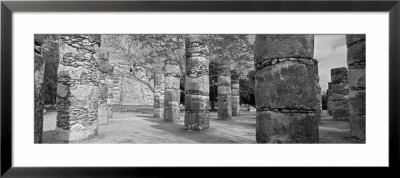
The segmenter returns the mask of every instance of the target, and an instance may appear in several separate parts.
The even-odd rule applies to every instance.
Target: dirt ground
[[[183,128],[184,112],[181,111],[181,120],[175,123],[165,122],[161,119],[157,118],[153,118],[152,107],[136,107],[128,109],[115,109],[119,111],[113,112],[113,119],[109,119],[109,124],[105,125],[99,125],[98,136],[88,139],[76,142],[74,143],[93,143],[97,144],[108,143],[174,143],[207,143],[211,144],[222,143],[256,143],[255,136],[255,127],[256,123],[254,111],[248,112],[242,111],[240,116],[234,117],[228,121],[217,120],[217,112],[210,112],[210,129],[207,131],[190,131]],[[331,117],[325,111],[322,116],[319,128],[320,143],[360,143],[350,138],[349,127],[349,122],[343,121],[333,121]],[[44,124],[43,143],[64,143],[54,138],[56,125],[56,111],[47,111],[44,116]]]

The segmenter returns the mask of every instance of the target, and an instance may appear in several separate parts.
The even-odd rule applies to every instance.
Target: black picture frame
[[[400,78],[397,73],[400,69],[400,1],[352,1],[348,0],[346,1],[2,1],[1,4],[1,176],[12,177],[52,177],[59,176],[82,177],[118,177],[159,175],[160,176],[184,174],[188,176],[192,173],[183,173],[175,168],[132,168],[126,167],[110,168],[97,168],[93,167],[87,168],[21,168],[12,166],[12,71],[10,66],[12,66],[12,37],[13,31],[12,26],[13,12],[115,12],[138,11],[158,11],[162,12],[175,11],[183,12],[186,11],[200,11],[207,12],[218,11],[233,12],[237,11],[246,12],[259,12],[268,11],[275,12],[279,11],[304,12],[389,12],[389,109],[389,168],[378,168],[379,170],[388,171],[396,170],[399,166],[399,139],[400,99]],[[200,172],[205,174],[209,171],[199,170],[192,168],[186,168],[186,171]],[[251,173],[265,173],[265,170],[253,168]],[[241,169],[230,169],[230,174],[240,173]],[[344,173],[332,171],[331,175],[340,175]],[[218,169],[218,172],[225,172],[225,169]],[[375,169],[363,169],[371,171]]]

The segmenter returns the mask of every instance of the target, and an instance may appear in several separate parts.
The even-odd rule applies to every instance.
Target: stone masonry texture
[[[57,138],[66,141],[72,141],[85,139],[97,135],[98,131],[98,120],[99,80],[99,49],[101,42],[100,35],[61,35],[60,51],[60,63],[58,69],[57,105]]]
[[[45,67],[45,60],[42,55],[41,48],[42,43],[43,45],[43,41],[35,36],[34,45],[34,143],[41,143],[42,141],[43,125],[43,110],[44,108],[43,83]]]
[[[346,67],[342,67],[338,68],[335,68],[331,69],[331,83],[330,96],[332,103],[332,114],[333,120],[348,121],[350,116],[349,107],[349,99],[348,101],[349,87],[347,77],[347,75],[348,71]]]
[[[218,119],[221,120],[228,120],[232,119],[232,114],[231,93],[231,76],[230,67],[227,63],[227,59],[221,62],[217,67],[218,73],[218,79],[217,77],[218,83]]]
[[[165,82],[164,103],[163,102],[164,112],[164,120],[167,121],[174,122],[172,121],[180,120],[180,86],[181,70],[178,63],[176,61],[170,60],[165,60],[165,73],[164,78]]]
[[[209,53],[207,45],[201,35],[190,35],[185,39],[186,57],[186,62],[185,85],[185,116],[184,123],[186,128],[192,130],[205,130],[209,128],[209,62],[208,55]]]
[[[318,122],[320,115],[318,111],[320,107],[320,103],[318,99],[318,91],[316,73],[317,60],[313,59],[314,39],[314,35],[256,35],[255,44],[255,59],[256,75],[255,94],[257,114],[256,117],[256,139],[257,143],[318,143],[319,139]]]
[[[346,35],[347,51],[347,61],[349,72],[348,71],[349,95],[350,117],[350,133],[352,137],[360,140],[365,141],[366,139],[365,135],[366,133],[365,129],[366,127],[366,115],[365,117],[366,109],[366,102],[365,104],[366,96],[366,84],[365,86],[366,79],[366,75],[365,70],[366,60],[365,56],[366,50],[365,45],[366,39],[365,35],[359,34],[361,35]]]

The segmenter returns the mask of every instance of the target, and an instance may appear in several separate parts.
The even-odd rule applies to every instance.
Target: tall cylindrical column
[[[314,44],[314,35],[256,35],[255,46],[255,61],[256,73],[255,98],[257,111],[256,122],[256,141],[259,143],[318,143],[319,138],[318,127],[318,121],[320,116],[318,112],[319,104],[317,86],[316,88],[315,66],[318,62],[313,58]]]
[[[230,67],[228,63],[228,60],[225,60],[217,66],[218,74],[217,83],[218,81],[218,119],[221,120],[229,120],[232,118],[232,114],[231,93],[231,76]]]
[[[155,89],[154,96],[154,117],[157,118],[163,118],[164,114],[164,95],[165,87],[164,74],[162,71],[158,71],[153,75],[155,75],[154,80],[154,91]]]
[[[331,116],[332,114],[332,106],[333,108],[332,103],[332,99],[331,94],[332,96],[331,86],[331,82],[328,82],[327,98],[327,110],[329,115]]]
[[[239,84],[239,80],[237,79],[233,79],[231,82],[231,93],[232,111],[232,116],[239,116],[240,114],[240,101]]]
[[[43,83],[45,67],[45,60],[42,55],[41,48],[43,41],[40,40],[35,38],[34,43],[34,143],[42,143],[43,123],[43,116],[44,102]]]
[[[164,103],[164,120],[167,121],[171,121],[180,120],[180,110],[179,106],[180,100],[180,86],[181,70],[178,63],[176,61],[170,60],[166,60],[165,63],[165,82]]]
[[[113,87],[114,89],[113,80],[113,74],[111,73],[108,78],[107,80],[108,90],[107,107],[107,117],[108,119],[112,119],[113,117]]]
[[[57,138],[61,140],[68,141],[80,140],[97,135],[98,131],[98,89],[99,85],[98,60],[98,52],[100,45],[100,35],[62,35],[61,38],[62,43],[60,45],[60,63],[58,69],[57,105]]]
[[[365,35],[346,35],[347,49],[347,62],[349,70],[348,75],[348,81],[350,90],[349,93],[350,117],[350,128],[351,136],[354,138],[365,141],[365,129],[366,125],[365,118],[366,108],[365,110],[366,105],[365,101],[366,87],[365,83],[366,79],[365,67],[366,61],[365,55],[366,51],[365,46]]]
[[[99,124],[108,124],[108,110],[109,86],[108,81],[113,70],[113,68],[109,63],[108,59],[101,58],[99,62],[99,69],[100,73],[99,78],[99,97],[98,114],[98,118]]]
[[[335,68],[331,69],[331,96],[332,106],[332,112],[333,120],[344,121],[348,121],[350,116],[349,107],[348,95],[349,91],[347,77],[347,68],[343,67],[339,67],[341,68]]]
[[[121,103],[121,92],[122,80],[122,76],[113,76],[113,93],[112,104],[115,105],[120,105]]]
[[[208,48],[205,42],[200,35],[191,35],[185,39],[186,57],[186,62],[185,85],[185,118],[184,122],[187,129],[200,130],[205,130],[209,128],[209,105],[208,107],[209,99],[209,69]]]

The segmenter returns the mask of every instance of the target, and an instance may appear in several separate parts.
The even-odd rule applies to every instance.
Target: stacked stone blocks
[[[256,139],[257,143],[318,143],[319,138],[318,127],[318,122],[320,115],[318,112],[319,107],[317,83],[315,75],[316,71],[317,60],[313,59],[314,41],[313,35],[256,35],[255,46],[255,61],[256,75],[255,94],[257,114],[256,117]]]
[[[186,62],[185,85],[185,116],[184,123],[186,128],[190,130],[205,130],[209,128],[209,61],[208,57],[209,51],[204,39],[199,35],[190,35],[185,39],[186,57]]]
[[[347,62],[349,70],[348,75],[348,81],[350,90],[349,93],[350,119],[350,128],[351,136],[354,138],[365,141],[365,137],[366,131],[365,132],[366,124],[365,116],[366,112],[366,102],[365,104],[366,96],[365,98],[366,90],[366,75],[365,71],[366,59],[366,50],[365,46],[366,44],[365,35],[346,35],[347,51]]]

